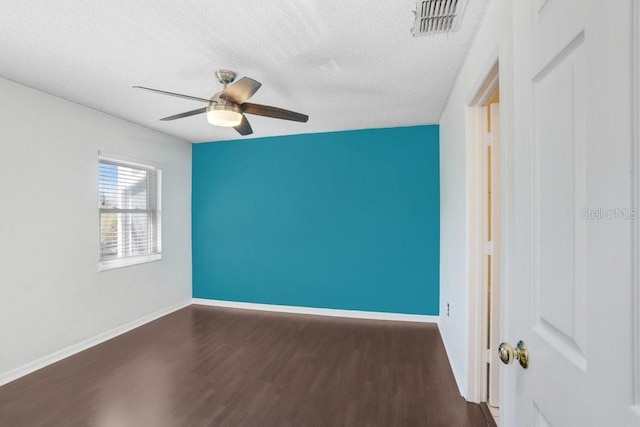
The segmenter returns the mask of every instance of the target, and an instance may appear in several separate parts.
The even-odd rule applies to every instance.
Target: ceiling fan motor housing
[[[225,87],[229,84],[233,83],[237,77],[237,73],[233,71],[229,70],[221,69],[220,70],[216,70],[215,74],[221,84],[222,83]]]

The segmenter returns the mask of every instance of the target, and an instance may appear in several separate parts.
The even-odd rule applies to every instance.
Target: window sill
[[[124,258],[105,261],[100,261],[98,264],[98,272],[104,271],[126,267],[151,262],[158,261],[162,259],[162,254],[155,254],[151,255],[148,255]]]

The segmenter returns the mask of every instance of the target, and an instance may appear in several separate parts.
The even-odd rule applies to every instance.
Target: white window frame
[[[100,244],[101,226],[101,215],[104,211],[100,204],[100,199],[98,202],[98,271],[105,271],[125,267],[162,260],[162,166],[156,163],[144,160],[136,159],[111,153],[100,151],[98,153],[98,169],[101,162],[106,162],[133,168],[141,169],[154,170],[156,174],[156,195],[157,199],[155,212],[156,218],[155,224],[156,230],[155,230],[157,253],[142,255],[130,255],[119,258],[103,260]],[[98,183],[97,190],[99,188],[100,179],[98,175]]]

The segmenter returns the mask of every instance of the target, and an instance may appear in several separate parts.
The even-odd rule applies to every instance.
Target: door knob
[[[507,365],[511,364],[514,360],[518,360],[520,364],[524,369],[528,369],[528,349],[524,341],[519,341],[517,344],[515,350],[512,346],[505,342],[501,343],[498,350],[500,359],[503,363]]]

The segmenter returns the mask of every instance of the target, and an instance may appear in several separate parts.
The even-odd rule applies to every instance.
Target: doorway
[[[483,209],[485,213],[485,221],[484,238],[487,243],[483,262],[484,266],[484,282],[482,288],[487,300],[487,307],[486,324],[483,328],[486,333],[485,341],[488,354],[488,360],[485,368],[487,372],[486,377],[487,401],[490,408],[499,408],[499,369],[496,357],[500,334],[500,290],[499,275],[500,249],[499,205],[500,187],[498,158],[500,138],[500,116],[499,91],[496,91],[487,105],[482,107],[484,111],[483,116],[487,116],[485,139],[483,146],[483,172],[485,185],[483,189],[486,199]]]
[[[497,348],[500,342],[500,221],[500,110],[499,65],[496,61],[469,103],[470,154],[469,181],[470,190],[469,211],[470,225],[469,229],[470,265],[471,306],[475,308],[470,314],[470,330],[475,336],[471,343],[476,343],[471,347],[470,368],[475,379],[475,396],[478,401],[487,403],[494,418],[498,421],[500,404],[499,383],[499,364]]]

